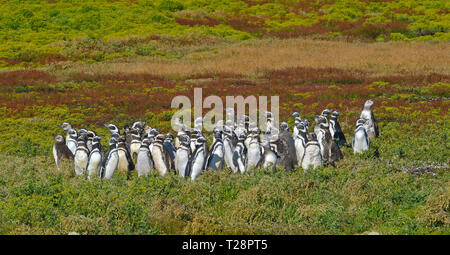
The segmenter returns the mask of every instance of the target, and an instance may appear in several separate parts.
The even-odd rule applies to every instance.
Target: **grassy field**
[[[362,234],[373,231],[385,234],[450,234],[449,117],[450,80],[449,1],[359,1],[355,0],[317,1],[310,0],[236,1],[67,1],[0,1],[0,234],[66,234],[73,231],[83,234]],[[51,154],[52,135],[64,133],[57,124],[68,121],[78,128],[85,127],[109,138],[103,123],[111,122],[121,126],[139,119],[170,132],[170,102],[175,95],[193,96],[193,87],[203,87],[203,96],[256,95],[280,95],[280,118],[286,121],[294,110],[310,120],[325,108],[336,109],[341,113],[339,119],[347,140],[351,141],[355,123],[366,99],[375,99],[373,109],[381,130],[381,136],[372,141],[369,152],[355,156],[350,148],[344,148],[344,159],[334,167],[324,167],[312,172],[258,169],[245,176],[227,171],[207,172],[193,183],[173,176],[138,178],[134,172],[130,181],[118,174],[111,182],[76,177],[72,165],[67,164],[58,172]]]

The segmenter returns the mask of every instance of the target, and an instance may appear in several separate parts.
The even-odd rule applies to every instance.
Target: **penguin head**
[[[190,142],[190,137],[187,135],[183,135],[179,137],[181,144],[186,145],[184,146],[189,146],[191,141]]]
[[[88,131],[89,130],[87,130],[83,128],[82,129],[78,129],[77,131],[79,135],[85,135],[86,136]]]
[[[295,123],[300,123],[302,121],[301,117],[295,117],[294,122]]]
[[[202,145],[208,140],[203,136],[201,136],[197,138],[196,143],[195,141],[196,146]]]
[[[119,133],[119,130],[117,126],[113,124],[105,124],[104,126],[109,129],[109,130],[111,134],[115,133]]]
[[[328,109],[324,109],[321,114],[323,116],[326,118],[327,118],[331,111]]]
[[[336,120],[338,118],[339,114],[339,112],[337,111],[333,111],[331,117],[332,119]]]
[[[366,122],[366,120],[362,118],[361,118],[359,119],[358,119],[356,123],[356,127],[358,127],[362,125]]]
[[[300,117],[300,114],[297,112],[294,112],[290,115],[295,119]]]
[[[146,125],[145,124],[144,130],[146,134],[149,134],[152,129],[150,126]]]
[[[124,126],[122,130],[124,134],[128,133],[130,130],[130,128],[128,124],[124,125]]]
[[[145,126],[145,122],[139,121],[135,122],[134,122],[132,126],[132,129],[136,129],[141,131],[143,130]]]
[[[214,138],[219,139],[223,138],[222,137],[222,131],[218,129],[215,128],[213,131]]]
[[[92,140],[96,135],[93,131],[88,130],[86,133],[86,136],[88,140]]]
[[[118,133],[113,133],[112,135],[111,133],[111,138],[115,138],[117,142],[119,140],[120,136],[120,134]]]
[[[316,123],[316,125],[319,125],[321,123],[327,123],[327,118],[325,116],[321,115],[314,115],[314,119]]]
[[[69,136],[73,139],[76,139],[78,135],[76,130],[72,128],[68,131]]]
[[[67,132],[68,130],[72,129],[72,125],[70,123],[66,122],[65,122],[61,124],[58,125],[63,128],[63,130]]]
[[[370,99],[366,101],[364,105],[364,109],[371,109],[371,107],[372,107],[374,103],[373,100]]]
[[[174,137],[172,133],[171,134],[170,132],[166,134],[165,139],[169,141],[173,141]]]
[[[64,136],[60,135],[56,135],[55,137],[54,135],[54,138],[57,144],[58,143],[65,143],[65,140]]]
[[[299,132],[305,133],[307,132],[306,127],[304,123],[297,123],[296,126]]]
[[[305,126],[305,127],[309,127],[309,123],[308,119],[303,119],[302,122]]]
[[[238,136],[238,141],[244,141],[247,137],[246,133],[245,132],[241,132]]]
[[[100,143],[100,141],[102,137],[100,136],[94,136],[92,139],[92,143],[93,145],[99,143]]]
[[[281,132],[282,131],[289,131],[289,127],[287,123],[286,122],[282,122],[280,125]]]
[[[142,140],[141,145],[141,146],[148,147],[151,143],[150,139],[147,137],[146,137]]]
[[[272,112],[270,112],[266,111],[265,113],[267,120],[273,120],[273,116]]]
[[[163,143],[165,138],[165,135],[161,134],[157,134],[155,137],[155,142]]]

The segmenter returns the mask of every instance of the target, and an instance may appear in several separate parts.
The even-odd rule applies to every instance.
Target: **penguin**
[[[109,129],[111,135],[118,134],[120,135],[120,132],[117,126],[113,124],[104,124],[105,127]]]
[[[306,126],[302,123],[297,123],[297,127],[298,133],[294,140],[295,142],[295,144],[297,159],[298,166],[300,167],[302,166],[302,162],[305,152],[305,150],[307,142],[307,133]]]
[[[330,132],[333,138],[334,139],[335,139],[338,146],[341,147],[345,145],[346,144],[346,140],[345,136],[337,119],[338,119],[339,113],[338,111],[333,111],[333,112],[329,121],[330,125]]]
[[[126,137],[125,135],[121,135],[118,141],[117,147],[118,157],[119,155],[119,160],[117,169],[118,171],[126,174],[128,180],[131,176],[131,172],[135,167],[128,149],[126,146]]]
[[[140,131],[138,128],[134,128],[132,127],[128,133],[128,135],[126,136],[131,137],[127,140],[130,140],[129,147],[130,154],[132,159],[133,163],[136,163],[138,153],[139,153],[141,145],[141,140]]]
[[[92,149],[89,155],[87,171],[88,171],[88,179],[90,179],[95,176],[100,176],[102,164],[102,158],[101,149],[100,151],[101,146],[100,142],[101,138],[100,136],[94,136],[92,140]]]
[[[246,140],[246,135],[245,133],[241,133],[238,137],[238,142],[234,150],[233,157],[233,163],[236,169],[236,172],[240,171],[238,172],[244,173],[246,170],[245,164],[246,160],[247,153],[247,149],[244,144],[245,138]]]
[[[159,133],[158,129],[152,128],[149,133],[148,138],[150,139],[150,143],[149,148],[151,153],[154,145],[154,144],[156,136],[160,134]]]
[[[78,137],[77,142],[77,148],[74,156],[75,172],[78,175],[84,175],[87,169],[89,157],[89,151],[86,146],[86,134],[82,132],[82,134]]]
[[[140,121],[136,121],[138,122],[134,122],[132,126],[133,131],[134,130],[137,130],[137,132],[140,136],[143,131],[145,127],[145,124],[147,123]]]
[[[287,123],[283,121],[280,125],[280,127],[279,140],[284,144],[286,144],[287,153],[286,156],[287,161],[284,164],[284,156],[281,158],[283,158],[281,164],[282,165],[286,164],[285,168],[290,171],[294,170],[294,166],[297,162],[297,158],[295,146],[295,142],[292,136],[289,132],[289,127]]]
[[[276,170],[277,162],[277,161],[279,157],[275,151],[270,145],[270,142],[274,142],[276,140],[272,138],[273,135],[269,132],[265,131],[267,132],[264,132],[263,137],[264,138],[261,143],[263,151],[262,153],[263,155],[263,168],[268,168],[270,165],[272,170]]]
[[[326,117],[322,115],[315,115],[314,117],[316,124],[314,128],[314,132],[315,134],[321,150],[322,160],[327,163],[329,156],[329,152],[331,135],[329,131],[328,124]]]
[[[109,141],[109,147],[110,149],[108,155],[105,160],[104,163],[104,171],[101,173],[100,178],[111,179],[118,166],[119,158],[117,146],[118,141],[116,137],[111,137]]]
[[[361,118],[359,119],[358,119],[356,124],[356,128],[354,132],[354,138],[352,142],[352,146],[354,151],[354,154],[361,153],[369,148],[369,140],[367,132],[364,126],[367,121],[366,119]]]
[[[88,147],[89,152],[91,152],[93,148],[92,143],[93,143],[93,139],[96,135],[95,132],[88,130],[86,133],[86,139],[87,137],[86,144],[87,149]]]
[[[228,126],[224,126],[223,137],[224,155],[224,159],[226,167],[229,167],[234,173],[237,172],[236,166],[234,164],[233,159],[233,155],[235,147],[233,140],[234,140],[235,135],[231,128]]]
[[[316,133],[312,132],[307,135],[307,139],[308,141],[305,148],[305,153],[302,160],[302,166],[301,164],[302,169],[306,172],[311,166],[314,169],[323,164],[322,159],[321,151],[317,138]]]
[[[295,139],[295,138],[298,134],[297,124],[300,123],[301,119],[300,114],[297,112],[295,112],[290,115],[294,118],[294,122],[293,135],[292,135],[294,139]]]
[[[170,132],[166,134],[165,138],[164,143],[163,143],[167,151],[169,152],[170,160],[173,162],[175,159],[176,150],[173,141],[174,137]],[[173,166],[174,164],[172,163],[171,165]]]
[[[65,141],[67,146],[70,146],[66,143],[68,143],[69,140],[70,142],[70,136],[69,131],[73,128],[71,124],[67,122],[63,122],[65,123],[59,124],[59,125],[66,133]]]
[[[62,135],[58,135],[54,137],[55,141],[54,145],[53,146],[53,150],[52,150],[56,165],[57,165],[58,170],[60,170],[60,163],[61,161],[66,159],[72,161],[74,160],[74,156],[68,147],[67,148],[66,142],[63,136]]]
[[[155,168],[161,176],[163,176],[169,173],[170,169],[172,169],[171,163],[170,156],[164,145],[163,145],[165,137],[163,134],[159,134],[155,136],[155,142],[154,140],[153,146],[151,150],[151,154],[153,159]]]
[[[327,120],[328,118],[328,117],[331,112],[329,109],[324,109],[321,114],[321,116],[324,116]]]
[[[374,103],[373,100],[367,100],[364,105],[363,111],[361,112],[360,119],[364,119],[366,122],[363,124],[366,130],[368,138],[378,137],[379,135],[379,131],[376,119],[371,109]]]
[[[139,177],[148,175],[154,167],[154,164],[149,147],[150,143],[150,138],[146,137],[142,140],[141,145],[139,151],[136,158],[136,169]]]
[[[250,140],[248,144],[247,151],[246,164],[246,170],[248,170],[254,168],[258,168],[262,165],[264,160],[263,157],[263,150],[262,146],[260,142],[260,134],[259,129],[256,131],[252,131],[250,135]]]
[[[204,145],[206,141],[206,137],[201,136],[197,138],[195,146],[195,149],[192,155],[191,165],[190,169],[191,171],[190,173],[191,181],[193,181],[200,176],[202,170],[204,169],[206,160],[205,161],[205,156]]]
[[[174,161],[176,171],[180,177],[187,178],[190,172],[191,162],[191,156],[190,139],[188,135],[183,135],[179,137],[180,145],[177,149],[176,153],[175,162]]]
[[[223,168],[224,162],[224,147],[222,139],[222,131],[217,128],[216,127],[213,131],[214,139],[208,154],[206,162],[206,170],[218,170]]]
[[[68,132],[68,137],[66,141],[66,144],[69,149],[72,153],[74,156],[77,146],[77,139],[78,135],[76,130],[72,128]]]

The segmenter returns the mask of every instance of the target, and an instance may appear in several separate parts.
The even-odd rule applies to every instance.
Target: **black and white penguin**
[[[174,137],[170,132],[166,134],[165,138],[164,143],[163,143],[166,149],[169,153],[170,158],[172,162],[175,160],[176,149],[175,148],[174,141]],[[173,165],[173,164],[174,163],[170,164]]]
[[[307,142],[307,131],[306,126],[302,123],[297,123],[297,127],[298,133],[294,140],[295,142],[295,144],[297,159],[298,166],[300,167],[302,166],[302,162],[305,152],[305,150]]]
[[[127,175],[128,180],[129,179],[131,175],[131,171],[134,170],[135,166],[132,160],[131,155],[126,145],[126,139],[125,135],[121,135],[118,141],[117,148],[119,159],[117,170]]]
[[[86,147],[88,148],[89,152],[91,152],[93,148],[92,143],[93,143],[93,139],[96,135],[95,132],[94,132],[90,130],[89,129],[86,133]]]
[[[137,130],[137,132],[139,135],[144,131],[145,125],[147,123],[140,121],[136,121],[138,122],[134,122],[132,126],[132,129]]]
[[[369,140],[367,132],[365,127],[364,126],[367,121],[367,120],[361,118],[357,120],[356,124],[356,128],[354,132],[354,138],[352,142],[353,150],[354,150],[354,154],[358,153],[362,153],[364,151],[369,149]]]
[[[163,134],[159,134],[155,136],[156,137],[151,150],[151,154],[153,159],[155,169],[158,171],[159,175],[163,176],[169,173],[170,169],[172,169],[170,156],[169,153],[165,147],[163,143],[164,143],[165,137]]]
[[[66,144],[69,149],[72,153],[74,156],[77,146],[77,139],[78,135],[76,130],[72,128],[68,132],[68,137],[66,141]]]
[[[240,171],[238,172],[244,173],[246,170],[245,164],[247,155],[247,149],[245,146],[244,142],[246,138],[246,134],[245,133],[241,133],[238,137],[238,142],[234,150],[233,157],[233,163],[236,168],[236,172]]]
[[[205,147],[204,145],[206,141],[206,137],[201,136],[197,138],[195,146],[195,149],[192,155],[191,165],[190,170],[191,170],[190,175],[192,181],[193,181],[200,176],[202,170],[204,170],[206,161],[205,153],[204,149]]]
[[[90,179],[95,176],[100,176],[101,172],[102,162],[101,144],[100,143],[101,137],[99,136],[94,136],[92,140],[92,150],[91,150],[89,155],[87,171],[88,173],[88,179]]]
[[[247,147],[246,168],[247,170],[261,167],[264,162],[263,153],[263,148],[260,141],[260,130],[258,129],[256,130],[252,130],[250,134],[249,133],[250,140],[246,146]]]
[[[82,134],[78,137],[77,142],[77,148],[74,156],[75,172],[78,175],[84,175],[87,169],[89,158],[89,151],[86,146],[86,133],[81,132]]]
[[[321,115],[315,115],[314,118],[316,124],[314,128],[314,133],[315,133],[321,150],[322,160],[327,163],[329,156],[329,152],[331,136],[330,131],[329,133],[328,121],[325,116]]]
[[[329,109],[324,109],[321,114],[323,116],[326,118],[328,118],[328,117],[331,112]]]
[[[224,126],[223,137],[224,155],[224,159],[226,167],[230,167],[233,172],[237,172],[236,166],[234,164],[233,159],[233,155],[235,147],[233,140],[235,140],[235,135],[232,129],[228,126]]]
[[[154,164],[152,156],[149,148],[150,142],[150,138],[146,137],[142,140],[141,144],[136,160],[136,169],[139,177],[148,175],[154,168]]]
[[[301,166],[304,171],[306,171],[310,168],[316,169],[319,166],[323,165],[321,150],[315,133],[312,132],[307,135],[307,139],[308,141],[305,148],[305,153],[302,160],[302,164]]]
[[[208,154],[205,166],[206,170],[218,170],[223,168],[224,162],[224,147],[222,139],[222,131],[216,127],[213,131],[213,133],[214,139]]]
[[[274,149],[270,146],[270,142],[274,142],[277,140],[273,138],[272,139],[273,135],[271,133],[267,131],[263,133],[263,138],[261,142],[262,147],[263,151],[263,168],[267,168],[271,167],[272,170],[275,170],[277,165],[278,156]]]
[[[70,141],[70,136],[69,131],[73,128],[71,124],[67,122],[63,122],[65,123],[59,124],[59,125],[66,133],[65,141],[67,146],[69,146],[68,141]],[[69,148],[70,150],[70,147]]]
[[[129,149],[131,157],[132,157],[133,163],[136,163],[137,157],[138,154],[141,146],[141,133],[140,129],[132,127],[129,131],[127,135],[127,139],[129,142]]]
[[[119,160],[118,150],[117,147],[118,139],[114,137],[111,137],[109,141],[109,147],[110,149],[108,155],[105,160],[104,163],[104,170],[100,176],[100,178],[111,179],[113,175],[117,169]]]
[[[177,149],[176,153],[175,162],[174,161],[176,171],[180,177],[187,178],[191,172],[190,167],[191,169],[191,156],[190,139],[188,135],[183,135],[179,137],[180,145]]]
[[[53,146],[53,150],[52,150],[56,165],[57,165],[58,171],[60,168],[60,163],[64,160],[70,160],[70,161],[74,160],[74,156],[68,147],[67,148],[66,142],[63,136],[62,135],[58,135],[54,137],[55,141],[54,145]]]
[[[374,103],[373,100],[367,100],[364,105],[363,111],[361,112],[360,119],[364,119],[365,121],[364,126],[366,130],[368,138],[377,137],[379,136],[379,131],[378,127],[377,122],[371,109]]]
[[[111,135],[118,134],[120,135],[120,132],[117,126],[113,124],[105,124],[104,126],[109,130]]]
[[[293,112],[291,116],[294,118],[294,122],[293,135],[292,135],[294,139],[295,139],[295,138],[298,134],[297,124],[301,122],[301,118],[299,113],[297,112]]]
[[[330,132],[333,138],[334,139],[335,139],[338,146],[341,147],[345,145],[346,144],[346,140],[345,136],[337,119],[338,119],[339,113],[338,111],[333,111],[333,112],[329,121],[330,125]]]

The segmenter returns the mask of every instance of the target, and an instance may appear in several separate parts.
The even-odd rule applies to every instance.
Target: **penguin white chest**
[[[126,152],[123,150],[119,149],[118,152],[119,160],[118,164],[118,168],[117,168],[119,172],[127,173],[128,171],[128,162]]]
[[[260,145],[257,143],[253,143],[248,146],[247,164],[247,169],[253,168],[257,166],[257,165],[260,161],[262,156],[261,153]]]
[[[167,175],[168,171],[167,167],[163,159],[162,152],[161,148],[158,146],[153,146],[152,152],[152,156],[154,161],[155,167],[161,176]]]
[[[193,160],[191,176],[191,180],[195,180],[199,175],[200,177],[201,170],[203,169],[205,157],[204,156],[204,152],[205,151],[201,150],[197,152],[194,159]]]
[[[305,150],[305,154],[302,163],[302,167],[305,171],[309,168],[312,167],[313,169],[321,165],[322,165],[322,160],[320,148],[318,145],[307,145],[306,149]]]
[[[149,153],[151,153],[149,151],[145,150],[140,150],[137,155],[136,164],[136,168],[138,175],[138,177],[149,174],[151,169],[151,161]]]
[[[111,179],[114,173],[117,168],[119,160],[119,157],[117,151],[115,151],[110,153],[108,161],[106,163],[105,170],[105,174],[104,178],[109,179]]]
[[[189,151],[185,149],[178,149],[176,154],[175,161],[175,166],[177,173],[178,171],[179,176],[184,177],[186,176],[186,170],[189,159]]]
[[[301,163],[304,156],[305,150],[305,145],[303,140],[299,138],[295,139],[295,145],[297,157],[298,165],[301,166]]]
[[[100,169],[102,158],[100,153],[99,152],[95,152],[94,154],[93,152],[89,160],[88,171],[88,177],[90,178],[98,174]]]
[[[77,175],[79,175],[84,174],[87,169],[88,161],[88,155],[86,151],[82,150],[77,150],[75,154],[75,161],[74,159],[75,165],[75,171]]]
[[[356,132],[355,131],[354,146],[354,153],[360,153],[366,150],[368,150],[369,146],[367,139],[367,136],[363,129],[361,129]]]

